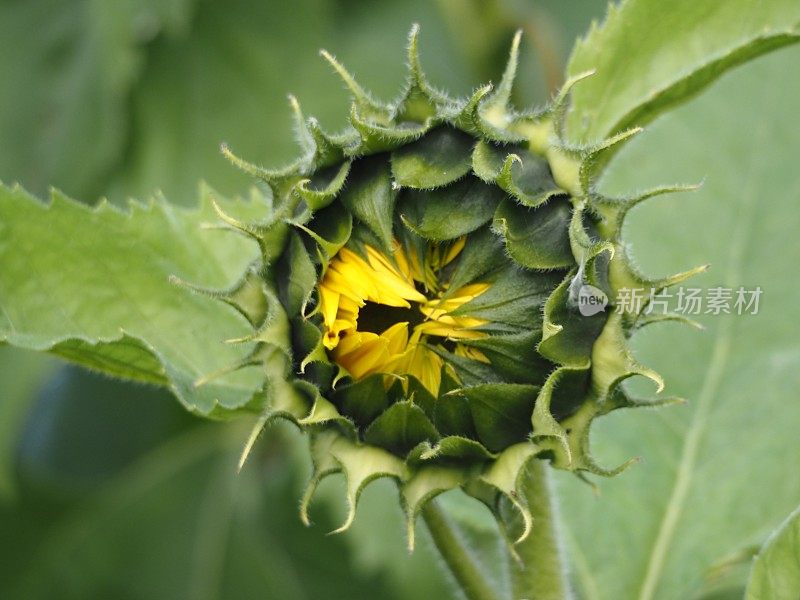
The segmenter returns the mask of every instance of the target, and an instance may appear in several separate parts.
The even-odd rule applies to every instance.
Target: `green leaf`
[[[538,206],[552,196],[561,192],[554,181],[547,160],[531,152],[524,145],[513,145],[501,146],[482,141],[476,145],[472,158],[474,172],[485,181],[494,182],[524,205],[532,207]]]
[[[512,331],[527,330],[541,323],[542,308],[547,299],[562,277],[560,273],[540,273],[529,271],[513,266],[505,269],[494,277],[488,290],[451,312],[454,315],[468,315],[487,320],[495,330],[507,328]]]
[[[576,273],[572,270],[547,300],[544,311],[543,337],[538,349],[540,353],[551,361],[565,365],[578,366],[585,364],[591,358],[595,343],[607,320],[607,314],[602,311],[590,316],[585,316],[579,311],[578,306],[569,301],[570,289]]]
[[[504,237],[508,252],[515,261],[526,267],[540,269],[562,268],[571,266],[576,262],[571,251],[568,229],[571,217],[571,206],[567,200],[555,199],[534,209],[523,206],[511,199],[505,199],[499,206],[494,218],[494,226]]]
[[[433,446],[423,457],[426,460],[443,459],[445,460],[454,458],[460,460],[481,462],[488,461],[496,456],[487,450],[481,443],[469,438],[457,436],[449,436],[442,439]]]
[[[289,315],[293,316],[299,313],[313,290],[317,282],[317,273],[299,235],[292,234],[284,251],[281,255],[276,267],[276,284],[281,301]]]
[[[473,177],[472,176],[440,190],[404,190],[399,197],[397,210],[405,225],[415,233],[425,238],[438,241],[450,240],[472,232],[491,219],[498,204],[505,195],[497,187],[491,186]]]
[[[361,380],[348,385],[339,387],[332,392],[331,399],[339,408],[340,412],[344,415],[351,418],[360,427],[366,427],[378,416],[385,411],[388,405],[388,400],[384,382],[384,376],[380,374],[374,374]]]
[[[501,268],[506,262],[502,252],[502,242],[496,234],[488,228],[482,228],[468,235],[464,248],[456,262],[456,266],[450,279],[450,285],[444,294],[453,293],[465,285],[479,280],[488,274]]]
[[[790,599],[797,595],[800,585],[800,509],[796,509],[787,519],[770,537],[755,559],[747,589],[746,600]]]
[[[702,332],[670,323],[643,329],[633,337],[635,359],[664,375],[668,394],[688,398],[688,405],[651,411],[618,411],[596,422],[592,438],[595,454],[602,463],[615,464],[640,455],[644,462],[616,478],[600,482],[602,494],[599,499],[585,486],[570,478],[562,481],[561,496],[572,541],[569,554],[574,557],[576,583],[585,597],[599,599],[636,598],[643,600],[701,597],[717,583],[713,567],[761,542],[798,503],[800,482],[793,474],[800,451],[799,423],[800,353],[797,345],[795,268],[800,260],[800,245],[786,242],[800,229],[800,213],[797,209],[796,157],[800,151],[800,133],[793,126],[800,97],[800,80],[786,76],[800,61],[800,48],[790,48],[758,61],[726,77],[704,95],[658,121],[617,156],[600,191],[617,197],[655,183],[706,180],[697,193],[662,196],[632,210],[626,226],[632,255],[643,272],[659,275],[710,261],[711,270],[683,284],[683,288],[762,288],[759,314],[687,315],[700,320],[707,330]],[[735,572],[726,586],[731,597],[742,597],[747,572]],[[649,384],[627,386],[636,395],[653,391]]]
[[[493,369],[507,380],[522,383],[534,383],[543,381],[554,366],[536,352],[537,343],[541,338],[541,330],[535,327],[535,323],[531,323],[532,330],[513,334],[499,335],[463,341],[460,343],[479,349],[489,360]]]
[[[465,397],[469,404],[479,439],[490,451],[498,452],[515,443],[525,441],[530,431],[530,420],[538,390],[537,386],[517,384],[484,384],[458,390],[455,394]]]
[[[444,394],[436,401],[434,413],[434,422],[437,429],[443,436],[461,436],[474,439],[477,435],[474,422],[469,409],[469,403],[465,397],[455,394]],[[442,378],[448,377],[445,371]]]
[[[414,375],[408,375],[405,381],[398,379],[394,385],[395,398],[407,398],[415,403],[415,405],[422,409],[426,416],[433,422],[435,418],[435,408],[437,399]]]
[[[436,430],[421,408],[410,401],[402,401],[394,404],[381,414],[364,433],[364,441],[368,444],[379,446],[400,455],[405,455],[415,446],[425,441],[435,442],[439,436]]]
[[[393,176],[398,185],[419,189],[430,189],[448,184],[466,175],[471,167],[470,155],[472,150],[473,139],[469,135],[450,127],[441,127],[433,130],[417,141],[399,148],[392,153],[391,162]]]
[[[341,202],[354,216],[368,227],[387,248],[391,248],[394,205],[397,194],[392,190],[390,167],[386,155],[382,154],[360,160],[356,162],[350,174],[347,186],[340,198]]]
[[[800,5],[794,0],[772,0],[765,2],[734,0],[712,4],[690,0],[673,0],[669,2],[654,2],[650,0],[625,0],[618,5],[610,4],[605,21],[599,26],[595,24],[586,36],[575,45],[568,67],[569,76],[595,69],[596,74],[577,84],[572,93],[572,109],[568,124],[569,137],[584,141],[599,139],[649,122],[663,112],[692,97],[729,69],[776,48],[797,41],[800,34]]]
[[[340,210],[337,206],[332,206],[315,213],[313,218],[306,226],[298,225],[302,230],[306,231],[318,245],[325,263],[333,257],[349,239],[352,232],[352,216],[349,212]]]
[[[217,221],[206,194],[200,207],[193,210],[175,208],[160,199],[146,205],[132,204],[126,212],[104,204],[92,209],[55,194],[49,204],[43,204],[21,190],[1,187],[0,198],[0,338],[10,344],[36,350],[48,350],[82,364],[122,377],[168,385],[189,410],[209,416],[247,407],[263,381],[263,374],[251,369],[210,381],[205,385],[194,385],[199,379],[245,359],[252,344],[232,345],[221,342],[250,333],[248,322],[225,304],[170,282],[170,276],[211,288],[226,288],[239,277],[256,252],[255,245],[232,233],[203,230],[200,224]],[[253,214],[264,210],[258,203],[224,202],[225,208],[236,214]]]
[[[351,162],[343,162],[337,167],[329,167],[316,172],[309,181],[301,182],[296,188],[298,193],[313,211],[317,211],[331,204],[344,185],[350,170]]]

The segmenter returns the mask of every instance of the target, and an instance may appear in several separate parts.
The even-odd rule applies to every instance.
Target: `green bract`
[[[580,148],[566,142],[562,133],[570,89],[592,73],[572,77],[546,109],[520,112],[509,106],[520,35],[516,37],[500,85],[479,87],[469,98],[454,99],[430,86],[419,65],[416,26],[411,32],[408,49],[409,80],[401,97],[388,105],[374,100],[332,56],[323,53],[353,94],[349,129],[334,136],[322,130],[314,119],[305,119],[293,99],[302,156],[290,166],[275,171],[253,166],[222,148],[233,163],[268,184],[271,208],[261,221],[245,223],[218,212],[227,225],[255,240],[261,255],[231,291],[208,291],[236,307],[252,325],[253,332],[239,341],[258,342],[253,353],[238,366],[263,365],[266,408],[250,443],[272,418],[287,418],[310,434],[314,473],[300,507],[303,520],[318,482],[331,473],[345,473],[350,511],[341,531],[351,525],[361,490],[373,479],[386,476],[398,480],[412,544],[414,519],[426,502],[440,492],[459,487],[487,504],[499,516],[502,503],[512,503],[521,514],[523,525],[512,535],[524,538],[532,522],[517,484],[529,460],[540,457],[567,471],[611,476],[627,466],[607,469],[598,465],[589,452],[589,429],[594,418],[616,409],[675,401],[641,401],[630,397],[620,384],[635,374],[652,379],[661,391],[661,377],[633,360],[626,341],[637,328],[653,320],[641,318],[650,294],[693,275],[698,269],[660,280],[649,280],[633,268],[620,233],[629,209],[644,199],[681,188],[659,188],[628,198],[605,198],[593,188],[608,153],[639,130],[634,129]],[[479,281],[492,284],[487,292],[457,309],[459,315],[484,319],[484,337],[470,341],[490,362],[443,353],[454,375],[445,374],[437,397],[410,376],[392,383],[379,373],[356,381],[331,361],[323,345],[317,288],[330,260],[345,246],[361,253],[366,243],[389,254],[394,239],[404,239],[406,246],[433,244],[463,236],[468,240],[450,276],[461,285]],[[639,311],[613,305],[621,289],[635,290],[645,298]],[[611,301],[605,310],[581,311],[587,291]]]

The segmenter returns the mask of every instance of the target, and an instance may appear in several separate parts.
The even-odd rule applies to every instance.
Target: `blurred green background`
[[[42,197],[52,185],[89,204],[104,196],[119,204],[129,197],[145,198],[160,190],[171,202],[193,205],[201,178],[224,194],[244,193],[251,184],[217,153],[222,140],[247,159],[273,166],[288,161],[295,151],[287,93],[297,95],[306,114],[316,115],[326,129],[336,130],[344,124],[348,95],[317,52],[324,47],[333,53],[381,98],[397,95],[404,77],[404,41],[411,23],[420,22],[422,62],[434,84],[459,94],[499,76],[514,29],[525,29],[517,101],[520,106],[544,103],[559,82],[571,44],[605,8],[603,0],[381,0],[212,1],[193,0],[0,0],[0,180],[19,183]],[[337,482],[326,482],[313,509],[314,527],[304,528],[297,517],[297,500],[310,469],[299,436],[289,428],[275,427],[262,437],[247,467],[237,476],[234,463],[249,431],[249,423],[206,423],[187,415],[164,391],[114,381],[38,356],[0,346],[0,598],[390,598],[452,597],[425,536],[414,556],[406,553],[401,513],[391,483],[368,488],[352,531],[327,537],[343,514]]]

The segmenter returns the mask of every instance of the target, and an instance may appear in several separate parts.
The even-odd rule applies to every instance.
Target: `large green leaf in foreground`
[[[787,519],[772,535],[755,560],[747,590],[746,600],[759,600],[784,599],[789,600],[796,597],[800,590],[800,508],[797,508]]]
[[[593,140],[632,127],[646,124],[661,112],[693,95],[710,83],[729,68],[780,46],[796,41],[800,35],[800,4],[795,0],[729,0],[721,1],[673,0],[666,1],[624,0],[619,7],[611,3],[608,15],[602,26],[595,25],[575,47],[568,69],[570,75],[596,69],[596,74],[575,88],[568,131],[579,140]]]
[[[602,188],[619,193],[657,183],[706,180],[700,192],[654,200],[631,213],[627,234],[635,256],[645,272],[656,274],[710,261],[711,271],[687,283],[687,287],[762,287],[759,315],[701,315],[706,332],[670,324],[654,325],[634,336],[637,357],[663,374],[670,393],[689,398],[689,405],[658,410],[621,412],[600,421],[592,437],[598,456],[613,464],[632,456],[643,456],[644,463],[613,479],[600,482],[601,494],[597,499],[588,488],[568,479],[561,485],[576,580],[586,599],[655,598],[666,600],[707,597],[742,598],[750,549],[758,547],[800,500],[800,479],[796,476],[800,454],[800,400],[800,354],[796,270],[800,262],[797,157],[800,152],[800,131],[795,125],[800,98],[800,79],[786,76],[800,63],[800,49],[791,47],[732,73],[701,97],[654,124],[616,158]]]
[[[217,221],[206,196],[200,208],[189,210],[173,207],[163,200],[131,205],[126,212],[105,204],[92,209],[55,194],[49,204],[44,204],[17,188],[0,187],[0,341],[35,350],[47,350],[76,362],[115,375],[169,386],[190,411],[212,416],[219,408],[236,409],[248,406],[260,384],[259,373],[244,371],[198,387],[193,384],[200,378],[239,360],[251,349],[246,345],[226,345],[222,341],[249,332],[245,322],[232,308],[169,282],[171,274],[195,284],[217,288],[231,285],[253,257],[254,247],[230,232],[202,230],[202,223]],[[230,202],[230,211],[248,211],[253,219],[261,208],[258,202]]]

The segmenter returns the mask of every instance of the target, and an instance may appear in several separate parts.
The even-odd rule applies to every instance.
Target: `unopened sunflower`
[[[587,147],[569,146],[561,136],[569,89],[583,77],[568,81],[548,108],[520,112],[509,105],[520,37],[515,38],[506,71],[497,87],[481,86],[469,98],[455,99],[431,87],[420,68],[415,27],[408,43],[409,82],[398,100],[386,104],[375,101],[331,55],[323,54],[353,93],[348,130],[332,136],[313,119],[305,119],[293,100],[303,154],[295,163],[276,172],[256,167],[223,150],[234,163],[269,185],[270,209],[259,223],[242,223],[220,212],[226,222],[256,240],[261,256],[226,299],[251,321],[256,350],[246,363],[264,365],[267,409],[258,427],[277,417],[289,419],[309,433],[315,471],[301,506],[302,518],[319,481],[331,473],[345,473],[350,511],[342,530],[351,524],[362,487],[380,476],[397,480],[412,537],[414,518],[428,499],[456,486],[486,503],[499,516],[501,504],[510,502],[521,514],[520,538],[531,529],[530,513],[517,486],[528,461],[544,458],[559,468],[608,476],[619,470],[598,467],[588,451],[589,428],[595,416],[640,404],[619,385],[629,376],[644,375],[662,387],[660,376],[632,360],[626,340],[643,321],[638,313],[613,304],[621,289],[648,294],[689,277],[693,271],[655,282],[644,278],[630,265],[620,231],[627,211],[642,199],[676,188],[661,188],[630,199],[605,198],[593,188],[594,178],[616,145],[636,129]]]

